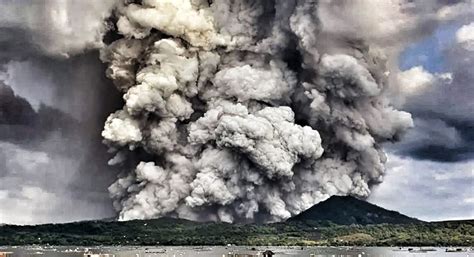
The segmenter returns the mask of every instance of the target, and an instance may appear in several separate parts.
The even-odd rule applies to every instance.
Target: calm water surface
[[[297,256],[308,257],[311,255],[317,257],[393,257],[409,256],[416,257],[459,257],[474,256],[474,249],[462,248],[465,252],[445,252],[446,248],[429,248],[435,251],[413,253],[408,251],[407,248],[400,249],[396,248],[389,248],[375,247],[363,248],[309,247],[305,248],[295,247],[235,247],[230,247],[109,247],[95,248],[73,247],[0,247],[0,252],[12,252],[12,257],[32,257],[37,256],[60,257],[83,257],[85,251],[90,251],[93,253],[110,253],[115,255],[115,257],[182,257],[186,256],[209,257],[218,257],[227,256],[228,253],[256,254],[260,251],[267,250],[272,250],[276,257],[281,256]],[[414,248],[415,250],[420,248]]]

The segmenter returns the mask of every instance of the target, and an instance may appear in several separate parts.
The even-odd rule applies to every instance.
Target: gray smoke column
[[[325,31],[320,22],[318,1],[310,0],[214,1],[192,0],[145,0],[121,2],[116,10],[117,30],[121,37],[102,51],[101,59],[108,64],[107,75],[122,93],[125,103],[122,109],[110,115],[101,134],[116,156],[108,162],[124,170],[123,174],[109,189],[121,220],[154,218],[168,216],[198,220],[211,220],[228,222],[279,221],[290,217],[333,195],[369,196],[372,185],[382,182],[386,158],[380,143],[398,139],[405,130],[413,125],[411,115],[394,109],[384,95],[388,82],[386,57],[380,48],[370,46],[363,40]]]

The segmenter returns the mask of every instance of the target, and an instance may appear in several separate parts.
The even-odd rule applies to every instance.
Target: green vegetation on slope
[[[351,196],[333,196],[328,199],[315,205],[307,210],[291,218],[290,221],[321,221],[325,222],[329,221],[336,224],[342,225],[361,224],[359,225],[380,224],[404,224],[421,223],[422,221],[412,218],[394,211],[387,210],[378,206],[362,200],[357,199]]]
[[[474,239],[474,221],[461,221],[430,223],[402,224],[352,225],[337,225],[326,222],[326,224],[306,222],[295,222],[258,225],[236,225],[221,223],[200,223],[183,220],[164,218],[155,220],[141,221],[117,222],[95,221],[64,224],[54,224],[34,226],[14,226],[8,225],[0,226],[0,245],[16,245],[39,244],[62,245],[203,245],[224,245],[228,244],[245,245],[366,245],[389,246],[472,246]]]

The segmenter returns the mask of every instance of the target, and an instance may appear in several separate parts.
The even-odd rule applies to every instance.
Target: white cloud
[[[410,97],[422,94],[436,86],[448,86],[452,83],[453,79],[452,73],[431,73],[425,69],[421,66],[416,66],[407,70],[397,73],[397,83],[400,90],[401,97],[404,98]]]
[[[465,200],[463,202],[467,204],[474,204],[474,197],[472,197],[470,198],[463,199]]]
[[[416,66],[408,70],[398,73],[398,79],[400,86],[402,92],[408,94],[414,94],[424,89],[434,83],[435,79],[435,76],[420,66]]]
[[[0,190],[0,201],[6,199],[9,195],[8,191],[6,190]]]
[[[470,24],[462,26],[456,33],[456,37],[457,43],[461,44],[462,47],[469,51],[474,51],[474,22],[470,23]]]
[[[451,173],[445,172],[446,173],[436,174],[434,175],[434,179],[438,181],[447,181],[456,179],[460,179],[462,180],[464,179],[469,180],[473,180],[474,182],[474,167],[472,167],[469,169],[460,170],[456,172],[449,172]]]
[[[474,160],[456,163],[443,163],[428,161],[422,161],[409,158],[403,158],[392,154],[389,155],[388,170],[385,178],[385,182],[375,188],[369,201],[385,208],[396,210],[407,215],[429,221],[436,220],[459,219],[470,219],[474,218],[474,201],[471,200],[474,195]]]

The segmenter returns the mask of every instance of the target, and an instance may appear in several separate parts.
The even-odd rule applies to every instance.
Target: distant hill
[[[351,196],[333,196],[328,199],[315,205],[302,213],[289,219],[289,222],[299,221],[303,222],[322,223],[328,223],[328,222],[341,225],[346,225],[357,224],[361,225],[380,224],[411,224],[420,223],[424,222],[414,218],[412,218],[395,211],[387,210],[378,206]]]

